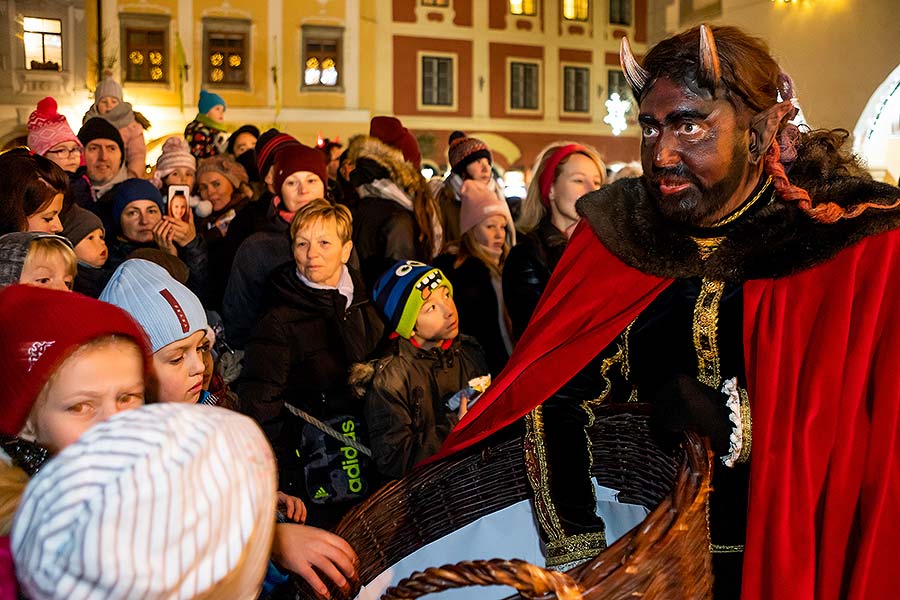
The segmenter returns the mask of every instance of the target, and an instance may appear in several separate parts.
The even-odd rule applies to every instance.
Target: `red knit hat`
[[[280,132],[274,128],[266,131],[257,139],[256,150],[256,157],[258,170],[260,178],[263,179],[267,176],[269,170],[273,165],[278,152],[285,148],[300,145],[300,142],[288,134]]]
[[[3,408],[0,412],[0,433],[15,436],[24,426],[36,398],[53,373],[74,350],[94,339],[115,334],[129,337],[137,343],[144,357],[145,372],[149,371],[151,358],[148,339],[139,325],[124,311],[110,304],[75,293],[24,285],[12,285],[0,291],[0,362],[4,376],[0,385]]]
[[[417,141],[409,131],[397,118],[386,116],[376,116],[371,119],[369,135],[401,151],[405,160],[414,164],[417,170],[421,168],[421,156]]]
[[[35,153],[42,156],[49,150],[58,144],[71,141],[82,148],[82,144],[69,125],[65,116],[58,113],[58,106],[56,100],[51,97],[46,97],[38,102],[36,109],[30,115],[27,123],[28,135],[28,146]]]
[[[294,173],[302,170],[316,174],[323,181],[323,186],[327,185],[328,178],[324,156],[320,150],[299,143],[295,145],[285,146],[276,154],[274,165],[274,192],[280,196],[283,182]]]

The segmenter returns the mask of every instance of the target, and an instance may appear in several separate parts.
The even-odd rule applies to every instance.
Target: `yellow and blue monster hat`
[[[397,262],[376,281],[373,293],[374,302],[383,313],[389,324],[398,335],[409,339],[415,326],[419,312],[424,304],[439,287],[446,287],[452,297],[453,290],[450,282],[439,269],[420,262],[407,260]]]

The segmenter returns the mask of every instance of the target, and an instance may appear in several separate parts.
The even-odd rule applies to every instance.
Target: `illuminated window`
[[[536,16],[537,12],[537,0],[509,0],[509,12],[514,15]]]
[[[589,0],[563,0],[563,15],[566,20],[587,21],[589,20]]]
[[[563,68],[564,74],[564,112],[588,113],[590,110],[590,72],[588,68],[584,67],[571,67],[567,66]]]
[[[304,67],[302,88],[307,89],[341,90],[342,54],[342,47],[343,29],[338,27],[310,26],[303,26],[303,54],[302,59]]]
[[[453,58],[440,56],[421,56],[421,87],[422,91],[421,104],[428,106],[453,106],[454,94],[453,78],[454,63]]]
[[[49,19],[30,17],[24,17],[23,37],[25,53],[25,69],[62,71],[62,21],[55,19]]]
[[[152,15],[121,15],[124,45],[122,62],[125,82],[159,83],[167,83],[169,79],[169,64],[168,41],[169,18]]]
[[[632,0],[610,0],[609,8],[610,6],[609,20],[610,24],[623,25],[630,25],[632,20]]]
[[[449,0],[421,0],[421,5],[425,6],[440,7],[449,7]]]
[[[539,65],[535,63],[510,62],[510,109],[536,110],[539,108]]]
[[[213,87],[249,87],[249,33],[250,25],[249,21],[230,19],[204,19],[204,48],[203,79],[206,84]]]

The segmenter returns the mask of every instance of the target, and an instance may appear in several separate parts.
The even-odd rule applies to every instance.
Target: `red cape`
[[[900,389],[896,379],[900,364],[900,229],[864,239],[822,264],[787,278],[748,281],[744,286],[744,352],[753,419],[750,493],[742,599],[862,599],[895,597],[893,548],[900,535]],[[464,449],[517,420],[556,391],[620,333],[671,282],[629,268],[606,249],[589,227],[582,223],[576,231],[507,367],[450,435],[434,461]]]

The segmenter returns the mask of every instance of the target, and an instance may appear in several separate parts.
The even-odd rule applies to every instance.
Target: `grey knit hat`
[[[82,240],[94,231],[98,229],[105,232],[103,225],[99,217],[94,213],[73,203],[61,216],[61,221],[64,229],[62,235],[70,241],[73,247],[77,246]]]
[[[0,236],[0,288],[18,283],[32,242],[37,239],[44,238],[52,238],[60,240],[71,249],[72,245],[68,239],[57,235],[40,232],[14,232]]]
[[[125,310],[138,322],[148,335],[154,353],[169,344],[186,338],[197,331],[204,330],[208,327],[206,313],[199,299],[186,287],[177,281],[160,265],[141,259],[129,259],[122,263],[115,271],[99,298]]]
[[[105,97],[114,97],[121,101],[123,100],[123,93],[121,85],[113,79],[112,74],[104,74],[106,75],[97,85],[95,92],[95,103]]]

